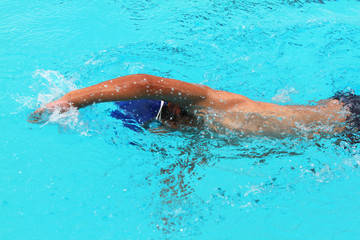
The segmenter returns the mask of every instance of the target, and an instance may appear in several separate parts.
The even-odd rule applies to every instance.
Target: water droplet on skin
[[[178,95],[181,95],[183,93],[179,92]]]
[[[174,91],[174,88],[171,88],[172,91]]]
[[[109,86],[105,85],[103,86],[106,88]]]

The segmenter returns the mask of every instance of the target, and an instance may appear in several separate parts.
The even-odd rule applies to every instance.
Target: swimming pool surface
[[[101,104],[77,111],[52,116],[45,125],[33,125],[26,121],[28,114],[41,105],[71,90],[127,74],[144,73],[209,85],[214,88],[239,93],[256,100],[285,104],[306,104],[332,96],[337,90],[352,89],[360,95],[360,1],[251,0],[246,1],[202,0],[172,0],[168,1],[150,0],[129,1],[125,0],[30,0],[26,1],[2,0],[0,4],[0,147],[0,240],[71,239],[290,239],[360,239],[360,161],[359,146],[346,143],[335,144],[336,139],[312,139],[293,137],[279,139],[259,136],[240,139],[232,135],[217,135],[208,131],[172,132],[166,134],[138,133],[123,127],[120,122],[109,116],[115,104]]]

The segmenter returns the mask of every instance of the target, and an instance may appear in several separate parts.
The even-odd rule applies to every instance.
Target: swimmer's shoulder
[[[213,88],[208,88],[207,91],[207,97],[199,104],[205,107],[208,107],[220,110],[230,110],[234,108],[235,107],[239,107],[244,106],[242,107],[250,106],[256,104],[254,105],[258,104],[254,101],[240,94],[233,93],[225,91],[212,89]]]

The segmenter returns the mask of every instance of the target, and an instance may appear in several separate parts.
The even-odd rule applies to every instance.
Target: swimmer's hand
[[[27,121],[31,123],[41,124],[46,122],[47,120],[48,122],[49,117],[53,112],[57,110],[61,113],[68,111],[72,105],[68,100],[63,97],[44,106],[45,107],[40,108],[35,111],[29,116]]]

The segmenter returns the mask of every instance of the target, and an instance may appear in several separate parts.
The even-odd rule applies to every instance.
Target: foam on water
[[[59,71],[51,70],[38,69],[33,73],[33,78],[38,79],[35,84],[40,84],[46,87],[47,93],[40,93],[38,96],[37,100],[41,105],[42,106],[52,101],[61,97],[68,92],[77,89],[73,79],[66,79]]]
[[[288,88],[281,89],[277,91],[275,96],[272,97],[272,101],[276,102],[277,103],[286,103],[291,102],[291,98],[290,95],[298,93],[295,89],[294,87],[286,87]]]
[[[74,77],[67,78],[58,71],[52,70],[37,69],[32,76],[36,82],[30,87],[34,92],[38,94],[36,97],[18,96],[15,99],[20,105],[19,109],[28,108],[33,110],[44,107],[47,104],[61,97],[70,91],[77,89],[74,78]],[[56,107],[51,112],[47,112],[42,116],[41,123],[42,123],[41,127],[51,124],[56,124],[63,130],[75,130],[83,135],[89,135],[89,128],[87,128],[85,122],[81,119],[80,114],[77,108],[71,107],[65,112],[60,108]]]

